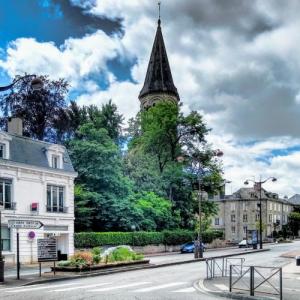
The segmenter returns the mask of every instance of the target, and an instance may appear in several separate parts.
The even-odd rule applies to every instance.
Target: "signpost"
[[[17,279],[20,279],[20,258],[19,239],[19,229],[39,229],[44,226],[40,221],[30,220],[8,220],[8,228],[12,228],[17,229],[17,253]]]
[[[42,262],[46,262],[53,261],[54,263],[54,267],[53,271],[55,276],[55,260],[56,262],[58,258],[57,255],[57,242],[55,238],[47,238],[43,239],[39,239],[37,240],[38,252],[38,258],[40,274],[41,277],[41,264]]]
[[[39,229],[45,225],[39,221],[31,220],[8,220],[8,226],[9,228],[22,229]]]

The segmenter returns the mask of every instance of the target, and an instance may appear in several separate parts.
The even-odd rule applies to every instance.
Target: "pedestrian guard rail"
[[[229,276],[229,268],[232,263],[233,263],[241,268],[239,269],[242,270],[242,267],[245,261],[245,258],[225,257],[222,257],[218,258],[210,258],[206,259],[206,271],[207,279],[212,279],[218,277],[225,277]],[[234,272],[238,272],[238,269],[234,269]]]
[[[231,292],[236,291],[249,293],[251,297],[252,296],[275,296],[282,300],[283,295],[282,288],[282,267],[249,266],[241,265],[230,265],[229,270],[229,291]]]

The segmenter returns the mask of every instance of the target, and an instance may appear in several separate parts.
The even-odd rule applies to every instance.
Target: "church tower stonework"
[[[161,28],[161,21],[159,17],[158,25],[154,42],[147,71],[145,80],[144,85],[139,95],[140,105],[141,103],[141,110],[146,110],[153,106],[157,103],[163,101],[168,101],[173,103],[178,104],[180,100],[179,95],[173,81],[171,70],[169,63]]]

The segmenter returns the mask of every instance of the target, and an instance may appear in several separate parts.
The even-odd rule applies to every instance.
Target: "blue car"
[[[184,244],[181,246],[181,253],[193,253],[195,249],[195,243],[193,242],[189,242]],[[204,252],[206,247],[205,246],[202,242],[201,245],[203,252]]]

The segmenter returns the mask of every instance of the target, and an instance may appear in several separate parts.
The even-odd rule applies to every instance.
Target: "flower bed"
[[[69,272],[75,272],[96,270],[130,265],[137,264],[145,264],[149,263],[149,260],[144,260],[144,256],[140,254],[135,253],[130,247],[126,246],[121,246],[117,247],[110,248],[103,252],[100,248],[94,248],[90,251],[83,251],[77,252],[72,256],[70,260],[66,261],[62,261],[58,263],[58,267],[55,268],[56,271]]]

